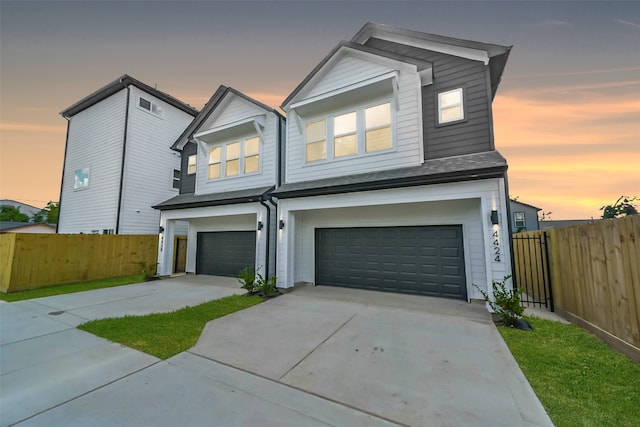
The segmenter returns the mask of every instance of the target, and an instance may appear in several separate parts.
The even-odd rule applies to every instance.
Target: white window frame
[[[138,96],[136,106],[139,109],[162,119],[163,113],[163,109],[161,105],[155,102],[148,98],[142,96]],[[149,108],[145,107],[146,106],[141,105],[143,101],[149,104]]]
[[[188,156],[187,165],[187,173],[188,175],[192,175],[196,173],[197,171],[197,156],[195,153],[194,155],[190,155]]]
[[[89,188],[90,183],[91,179],[91,168],[89,167],[83,167],[85,168],[80,168],[75,170],[74,173],[74,191],[81,190]],[[79,171],[84,174],[86,175],[86,184],[84,184],[78,185],[78,183],[76,179],[78,177],[78,173]]]
[[[513,213],[514,217],[514,224],[516,228],[526,228],[526,219],[525,212],[515,212]],[[521,215],[521,218],[518,217]],[[518,223],[521,221],[521,224]]]
[[[302,138],[304,142],[304,157],[306,166],[313,164],[372,155],[389,152],[395,150],[396,146],[396,137],[395,133],[396,125],[396,112],[394,106],[394,100],[390,98],[383,98],[356,107],[346,108],[327,115],[323,115],[315,116],[304,121],[302,128],[303,128]],[[385,126],[366,128],[365,115],[365,110],[384,104],[389,104],[390,120],[389,126],[391,133],[391,147],[386,149],[371,151],[366,151],[366,131],[384,128]],[[339,156],[335,157],[335,138],[344,135],[334,135],[334,118],[354,112],[356,112],[356,153],[352,155]],[[315,143],[323,139],[308,141],[306,137],[306,125],[323,120],[325,121],[325,158],[308,161],[306,154],[306,148],[308,144]]]
[[[437,104],[438,124],[441,125],[459,122],[465,120],[464,101],[464,91],[462,87],[440,92],[437,95]],[[460,111],[459,117],[454,118],[446,120],[443,120],[442,114],[443,110],[458,107]],[[459,94],[459,100],[455,102],[447,103],[443,103],[442,99],[446,96],[447,95],[457,93]]]
[[[262,139],[259,135],[254,134],[230,140],[220,144],[209,146],[209,150],[218,147],[221,149],[220,160],[220,177],[210,178],[209,177],[207,168],[207,181],[211,181],[228,179],[232,179],[245,176],[257,175],[261,173],[262,169]],[[252,157],[257,155],[258,159],[258,170],[254,172],[245,173],[245,162],[247,157]],[[258,138],[258,153],[247,155],[245,153],[246,141],[254,138]],[[226,166],[227,162],[232,160],[238,160],[238,174],[227,176],[226,171]],[[234,143],[239,143],[240,147],[238,157],[227,158],[227,146]]]
[[[172,189],[174,190],[178,190],[180,189],[181,175],[181,171],[178,169],[173,169],[172,182]],[[176,173],[177,171],[177,175],[176,177]]]

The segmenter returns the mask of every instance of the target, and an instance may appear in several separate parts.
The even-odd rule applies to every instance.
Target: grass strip
[[[43,288],[7,293],[0,293],[0,300],[11,302],[58,295],[119,286],[131,284],[140,283],[144,281],[144,274],[135,275],[112,278],[96,280],[92,281],[50,286]]]
[[[161,359],[166,359],[187,350],[195,345],[207,322],[260,303],[262,299],[257,296],[248,296],[234,295],[191,307],[187,307],[168,313],[157,313],[149,315],[102,319],[81,324],[78,328],[96,335],[155,356]]]
[[[503,327],[499,327],[500,332],[546,410],[557,427],[572,426],[638,426],[640,401],[640,365],[613,349],[578,327],[551,321],[534,318],[525,318],[535,328],[532,332]]]

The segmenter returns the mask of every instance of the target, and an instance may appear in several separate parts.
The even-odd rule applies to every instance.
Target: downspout
[[[519,287],[516,281],[515,273],[516,269],[514,257],[513,244],[513,237],[512,222],[511,220],[512,216],[510,202],[509,187],[508,182],[507,171],[505,171],[504,176],[506,200],[507,223],[507,227],[509,238],[510,256],[512,276],[512,282],[513,288]]]
[[[115,234],[119,234],[120,224],[120,219],[122,206],[123,186],[124,173],[126,152],[127,138],[128,128],[129,112],[130,94],[130,88],[127,84],[127,91],[126,106],[125,115],[124,132],[123,143],[122,156],[120,178],[118,200],[118,204],[117,213]]]
[[[70,122],[70,118],[63,116],[64,119],[67,120],[67,126],[65,142],[65,147],[63,161],[63,167],[60,188],[60,195],[58,203],[58,220],[56,224],[56,234],[60,233],[59,232],[60,214],[62,206],[62,198],[66,165],[67,152],[69,135]]]
[[[277,225],[278,217],[278,207],[277,202],[274,202],[273,197],[270,192],[267,196],[267,200],[275,209],[275,221]],[[278,255],[277,246],[277,240],[275,245],[276,249],[273,256],[274,256],[274,267],[276,270],[276,274],[277,272],[277,253]]]
[[[270,241],[270,239],[271,209],[264,201],[265,196],[263,194],[258,200],[261,205],[266,208],[266,240],[265,261],[266,259],[265,266],[265,277],[268,281],[269,277]]]

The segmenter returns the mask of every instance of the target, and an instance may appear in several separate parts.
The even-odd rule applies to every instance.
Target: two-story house
[[[288,288],[299,282],[465,299],[482,298],[473,285],[486,289],[490,283],[511,273],[507,162],[494,148],[492,104],[511,47],[450,38],[368,23],[349,41],[338,44],[289,95],[281,106],[287,113],[287,124],[283,182],[272,194],[278,199],[277,286]]]
[[[180,183],[180,155],[168,148],[189,124],[197,114],[197,110],[182,102],[125,74],[64,110],[60,113],[68,122],[60,200],[58,233],[140,234],[157,234],[160,214],[151,206],[177,194]]]
[[[232,88],[220,86],[199,114],[177,139],[171,148],[181,154],[182,162],[179,194],[155,206],[161,213],[158,270],[160,274],[170,274],[179,270],[180,251],[176,228],[179,224],[188,224],[188,238],[186,242],[186,272],[226,276],[234,276],[245,267],[252,267],[265,276],[273,275],[274,270],[276,231],[275,227],[276,207],[269,194],[280,183],[282,138],[284,131],[284,118],[280,113]]]
[[[162,212],[158,271],[168,275],[176,269],[175,224],[189,222],[186,272],[234,276],[243,266],[254,266],[267,276],[275,274],[280,288],[306,283],[468,299],[482,298],[474,284],[491,292],[490,283],[511,273],[507,162],[494,148],[492,105],[511,47],[445,37],[368,23],[351,40],[339,43],[284,100],[282,108],[287,114],[286,122],[280,114],[232,89],[221,87],[172,147],[183,155],[179,195],[155,206]]]

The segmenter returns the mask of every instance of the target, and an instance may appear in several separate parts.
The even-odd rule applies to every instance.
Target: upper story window
[[[260,140],[258,136],[251,136],[253,137],[244,138],[218,146],[209,148],[209,160],[208,179],[216,179],[223,176],[227,177],[231,177],[250,174],[259,172],[260,166]]]
[[[173,170],[172,188],[175,189],[179,189],[180,185],[180,170],[176,169]]]
[[[368,107],[363,107],[337,115],[306,123],[305,139],[306,147],[306,162],[339,158],[389,149],[393,147],[392,132],[391,102],[388,102]]]
[[[524,212],[514,212],[514,224],[516,228],[524,228],[526,227],[525,214]]]
[[[463,96],[463,92],[462,88],[457,88],[449,91],[438,93],[438,124],[444,124],[459,121],[464,119]]]
[[[149,100],[142,97],[140,97],[138,101],[138,107],[153,114],[158,116],[162,116],[162,107],[159,105]]]
[[[90,168],[86,167],[87,168],[77,169],[75,170],[74,183],[74,189],[81,189],[89,187]]]
[[[196,169],[197,155],[190,155],[188,158],[188,165],[187,172],[190,176],[190,174],[194,174],[196,173]]]

